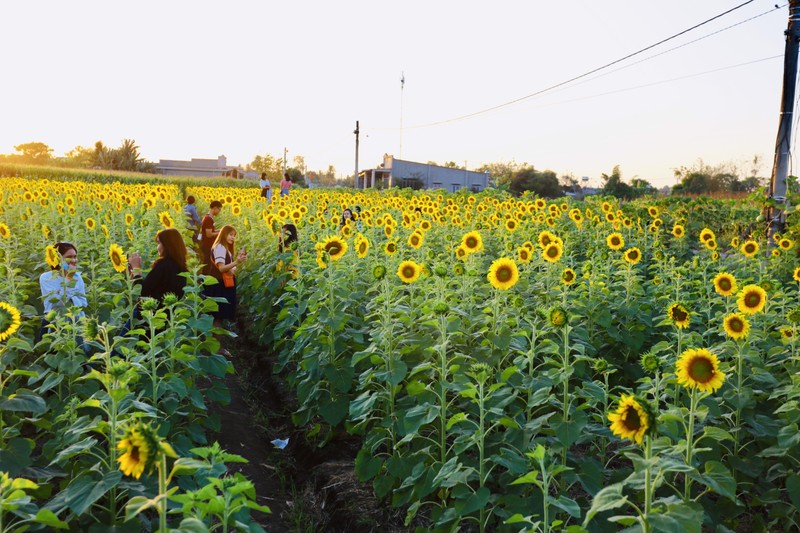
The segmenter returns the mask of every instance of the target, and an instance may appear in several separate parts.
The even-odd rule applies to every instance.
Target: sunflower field
[[[216,225],[234,224],[249,255],[238,282],[239,311],[253,337],[275,358],[274,370],[296,393],[293,421],[315,445],[324,446],[348,434],[362,443],[353,468],[380,500],[405,512],[407,528],[422,531],[800,531],[800,362],[798,356],[800,273],[794,230],[771,239],[747,232],[759,211],[749,202],[671,198],[620,204],[611,199],[548,201],[487,191],[480,194],[407,191],[298,190],[265,204],[256,188],[4,178],[0,204],[0,531],[35,528],[204,531],[219,527],[257,532],[250,514],[269,511],[256,503],[249,480],[226,474],[226,463],[244,460],[206,442],[218,421],[206,415],[209,402],[225,402],[228,394],[218,378],[234,370],[218,350],[209,312],[217,305],[201,296],[206,279],[194,269],[184,292],[159,307],[143,301],[141,321],[134,318],[137,291],[124,272],[125,254],[135,251],[155,260],[154,232],[166,226],[183,227],[182,196],[193,194],[202,213],[214,199],[224,206]],[[86,318],[56,317],[42,340],[34,341],[43,313],[36,280],[54,257],[47,247],[65,239],[76,245],[87,286]],[[280,227],[295,223],[300,237],[295,249],[278,253]],[[342,209],[359,206],[357,219],[341,226]],[[94,348],[89,361],[79,345],[82,338]]]

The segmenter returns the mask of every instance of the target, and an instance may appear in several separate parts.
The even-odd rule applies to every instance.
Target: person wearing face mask
[[[51,270],[42,274],[39,279],[42,300],[44,308],[44,315],[52,317],[52,313],[61,314],[72,308],[78,312],[73,317],[79,319],[85,316],[84,310],[88,305],[85,283],[80,273],[77,269],[77,249],[73,244],[66,242],[59,242],[52,246],[60,261],[51,265]],[[37,342],[45,335],[51,322],[44,318],[37,338]],[[78,342],[88,354],[89,349],[79,336]]]

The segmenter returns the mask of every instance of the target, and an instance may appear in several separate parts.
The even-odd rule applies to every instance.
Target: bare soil
[[[270,533],[295,532],[350,532],[355,533],[379,531],[386,533],[409,531],[402,524],[403,513],[374,498],[371,485],[359,482],[354,473],[354,461],[360,443],[346,435],[339,436],[322,448],[309,445],[302,429],[295,428],[291,421],[294,397],[280,377],[272,373],[274,356],[248,338],[245,324],[240,324],[240,337],[224,340],[224,346],[229,351],[236,372],[226,378],[232,401],[226,406],[215,406],[212,410],[220,414],[222,427],[219,434],[210,436],[227,451],[245,457],[249,463],[229,463],[230,470],[240,472],[255,484],[258,503],[271,507],[272,514],[252,513],[255,520]],[[270,441],[289,438],[289,443],[284,449],[278,449]]]

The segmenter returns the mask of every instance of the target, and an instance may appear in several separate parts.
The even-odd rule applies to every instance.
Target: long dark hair
[[[156,236],[156,241],[162,244],[164,251],[164,256],[168,257],[178,264],[182,271],[187,271],[187,250],[181,233],[176,228],[167,228],[158,232]]]
[[[221,229],[214,242],[211,248],[213,250],[217,245],[222,244],[227,251],[228,251],[232,258],[235,254],[235,245],[232,245],[227,242],[227,236],[231,233],[237,234],[237,232],[234,226],[230,225],[224,225]]]
[[[296,226],[290,223],[282,226],[282,230],[280,234],[279,239],[278,249],[280,253],[284,252],[286,248],[289,248],[292,243],[296,243],[298,240],[298,234]],[[288,235],[284,238],[283,234],[284,230]]]

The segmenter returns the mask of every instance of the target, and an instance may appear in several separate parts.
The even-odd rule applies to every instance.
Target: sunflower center
[[[335,255],[339,253],[341,248],[340,247],[337,243],[330,243],[326,245],[326,251],[331,255]]]
[[[719,287],[724,291],[730,291],[731,289],[731,284],[730,280],[722,278],[719,282]]]
[[[745,305],[749,308],[753,308],[757,307],[760,303],[761,299],[759,294],[753,292],[747,294],[744,299]]]
[[[547,253],[548,257],[554,258],[555,257],[558,255],[558,249],[554,246],[548,248]]]
[[[742,332],[744,330],[744,326],[743,322],[739,319],[737,318],[733,318],[735,319],[730,320],[729,325],[730,329],[735,332],[738,333]]]
[[[415,268],[412,266],[405,266],[402,271],[403,275],[403,277],[409,279],[413,277],[415,273]]]
[[[636,409],[630,408],[626,410],[624,417],[624,423],[627,428],[632,431],[638,431],[641,427],[641,419]]]
[[[694,358],[688,366],[690,376],[693,380],[701,383],[705,383],[711,380],[714,374],[714,369],[711,361],[706,358]]]
[[[496,272],[496,278],[501,282],[505,283],[512,279],[512,273],[510,268],[506,266],[501,266],[503,267],[498,268]]]
[[[473,237],[468,237],[470,238],[466,239],[465,243],[468,248],[473,248],[477,246],[477,243],[475,238]]]
[[[680,322],[686,320],[688,317],[688,313],[682,309],[678,307],[674,307],[672,311],[673,319],[676,321]]]

